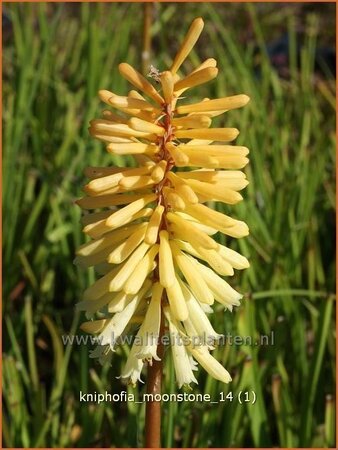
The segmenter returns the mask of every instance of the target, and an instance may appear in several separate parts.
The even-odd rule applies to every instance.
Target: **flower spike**
[[[91,121],[89,133],[106,144],[107,152],[112,155],[129,155],[134,159],[136,167],[89,167],[84,171],[89,180],[84,188],[85,196],[76,202],[85,212],[82,219],[83,231],[92,239],[79,248],[74,262],[81,267],[93,267],[98,276],[94,284],[86,289],[77,309],[86,313],[87,321],[80,326],[84,331],[98,335],[98,347],[90,354],[104,364],[127,334],[133,334],[134,341],[121,377],[133,384],[140,380],[143,367],[159,360],[158,343],[164,320],[169,332],[173,360],[178,387],[197,382],[194,372],[199,364],[213,377],[225,383],[231,382],[231,376],[211,354],[221,336],[214,330],[208,317],[215,301],[231,311],[240,304],[241,295],[224,278],[250,266],[245,257],[215,240],[214,235],[219,231],[230,238],[243,238],[250,231],[245,223],[212,209],[208,202],[218,201],[233,206],[244,199],[240,193],[249,183],[241,170],[248,162],[248,148],[232,144],[240,132],[235,128],[212,128],[213,117],[247,104],[250,98],[244,94],[214,99],[203,99],[199,102],[181,104],[183,92],[214,79],[218,75],[217,63],[212,57],[206,60],[190,73],[181,76],[177,74],[201,34],[204,24],[200,17],[193,22],[169,70],[159,71],[152,67],[151,77],[157,80],[154,84],[127,63],[120,63],[119,72],[138,90],[132,90],[125,96],[106,90],[99,90],[99,98],[111,108],[103,111],[102,117]]]

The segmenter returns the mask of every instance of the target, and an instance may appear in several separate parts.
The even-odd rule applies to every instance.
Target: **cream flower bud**
[[[190,319],[195,329],[199,336],[208,341],[217,340],[221,337],[213,328],[208,318],[202,308],[201,305],[192,294],[188,287],[187,287],[185,283],[181,282],[181,286],[183,294],[187,303],[189,314]]]
[[[190,358],[186,348],[182,341],[180,332],[179,332],[177,323],[170,313],[167,308],[165,312],[166,317],[169,323],[169,329],[171,340],[171,347],[174,366],[176,376],[176,380],[179,388],[180,388],[184,385],[189,386],[193,382],[198,384],[193,372]]]
[[[138,381],[143,382],[141,379],[141,374],[144,364],[142,360],[136,357],[136,355],[139,349],[138,345],[133,344],[128,356],[127,361],[122,371],[121,376],[122,379],[127,379],[134,387]]]
[[[196,348],[189,347],[189,350],[194,358],[198,361],[201,365],[212,377],[225,383],[229,383],[232,380],[230,375],[226,369],[213,357],[211,355],[205,346],[195,347]]]
[[[151,359],[160,360],[157,354],[157,348],[159,335],[161,316],[161,302],[163,287],[160,283],[156,282],[152,288],[152,297],[149,304],[145,318],[136,337],[136,344],[139,346],[139,350],[136,354],[136,357],[143,360],[152,361]],[[138,345],[137,341],[139,339],[140,343]]]

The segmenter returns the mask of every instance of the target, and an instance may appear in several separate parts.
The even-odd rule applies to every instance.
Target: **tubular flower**
[[[185,99],[184,105],[178,104],[186,90],[215,79],[218,72],[215,59],[208,59],[187,76],[178,75],[178,71],[199,37],[203,27],[203,19],[197,18],[193,22],[169,70],[160,72],[152,68],[153,84],[127,63],[119,64],[120,73],[138,90],[131,90],[126,97],[102,89],[98,95],[111,109],[103,110],[103,118],[93,120],[90,125],[90,135],[106,143],[107,151],[113,155],[133,155],[137,167],[88,167],[85,173],[90,180],[84,189],[86,196],[78,200],[77,204],[89,213],[83,215],[83,231],[92,239],[77,250],[76,263],[84,267],[92,266],[101,277],[85,291],[83,299],[76,307],[85,312],[90,320],[82,325],[83,330],[97,335],[98,346],[91,354],[105,361],[123,337],[138,330],[122,376],[134,384],[140,377],[144,363],[159,359],[156,340],[160,333],[161,320],[166,320],[172,338],[181,337],[186,343],[182,346],[176,339],[171,345],[178,386],[197,382],[193,373],[198,363],[214,377],[226,383],[231,380],[229,373],[210,354],[220,336],[213,328],[208,317],[215,300],[229,310],[238,305],[242,296],[222,277],[234,275],[234,269],[243,269],[250,266],[246,258],[216,241],[212,236],[220,232],[231,238],[240,238],[249,234],[245,223],[214,210],[207,205],[210,200],[232,205],[242,200],[240,192],[249,183],[241,170],[248,162],[248,148],[229,144],[240,134],[236,128],[211,128],[212,119],[232,109],[243,107],[250,99],[244,94],[192,103]]]

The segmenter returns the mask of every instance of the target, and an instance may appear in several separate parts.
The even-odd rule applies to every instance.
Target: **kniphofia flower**
[[[230,373],[210,354],[220,336],[213,328],[208,317],[216,300],[229,310],[238,305],[242,296],[223,278],[232,276],[235,270],[249,267],[247,259],[233,250],[217,242],[213,237],[218,231],[230,238],[241,238],[249,233],[245,223],[214,210],[208,204],[209,200],[234,205],[243,199],[239,192],[249,183],[241,169],[248,163],[246,147],[231,145],[240,132],[234,128],[211,128],[213,117],[248,104],[249,99],[245,94],[210,100],[206,98],[196,103],[189,101],[187,90],[216,78],[218,72],[215,59],[209,58],[187,76],[179,75],[178,71],[199,37],[203,27],[203,19],[197,18],[193,22],[169,70],[162,71],[152,70],[152,83],[127,63],[119,64],[120,73],[136,88],[125,97],[106,90],[99,91],[100,99],[111,107],[103,112],[103,118],[92,120],[90,128],[91,135],[106,143],[107,151],[113,155],[133,155],[137,167],[90,167],[85,171],[90,180],[84,189],[87,195],[76,202],[79,206],[90,213],[83,215],[84,232],[92,239],[80,247],[75,262],[84,267],[93,266],[101,277],[86,290],[78,308],[86,312],[90,320],[81,326],[84,331],[98,335],[98,347],[91,353],[102,361],[110,357],[120,338],[133,332],[137,333],[122,375],[134,384],[140,377],[144,364],[158,358],[156,340],[149,343],[149,335],[158,338],[161,320],[165,320],[171,335],[173,358],[177,380],[180,387],[197,381],[193,373],[197,368],[198,363],[214,377],[224,382],[231,381]],[[196,338],[208,336],[210,340],[196,342]]]

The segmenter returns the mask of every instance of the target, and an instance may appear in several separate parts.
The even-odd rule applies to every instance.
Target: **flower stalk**
[[[155,400],[151,400],[146,403],[145,432],[145,448],[161,448],[161,401]],[[164,347],[163,343],[164,329],[164,322],[163,309],[161,309],[161,322],[159,336],[159,341],[157,353],[159,360],[154,360],[152,364],[148,366],[147,387],[147,394],[151,394],[151,398],[156,398],[156,394],[161,394],[162,390],[163,365]]]

